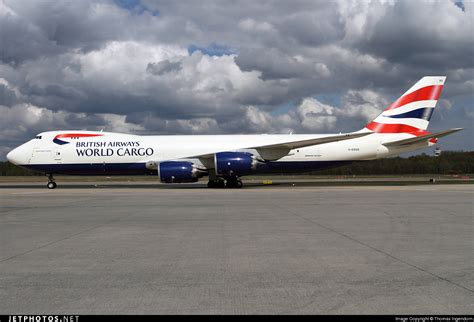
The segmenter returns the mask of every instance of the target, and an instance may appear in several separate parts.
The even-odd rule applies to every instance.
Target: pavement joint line
[[[23,207],[19,207],[12,209],[13,208],[8,209],[10,207],[1,207],[0,210],[0,218],[4,217],[16,212],[33,209],[55,209],[68,208],[73,205],[77,204],[81,204],[88,201],[92,201],[96,199],[94,198],[89,198],[87,199],[76,200],[70,201],[69,200],[64,203],[60,205],[52,206],[47,206],[41,207],[37,206]],[[3,210],[6,208],[7,210]]]
[[[391,258],[395,260],[432,276],[440,280],[442,280],[472,293],[474,293],[474,290],[443,277],[431,272],[416,265],[408,262],[382,250],[361,241],[353,237],[338,231],[334,229],[320,223],[312,219],[300,215],[295,212],[285,208],[278,204],[273,204],[273,206],[285,211],[290,214],[297,217],[316,225],[326,230],[334,233],[361,245],[365,247],[373,250]]]
[[[72,238],[82,234],[93,230],[107,225],[111,223],[117,222],[131,215],[132,214],[127,214],[127,215],[119,217],[101,224],[85,229],[71,235],[52,241],[29,250],[9,257],[4,259],[0,259],[0,263],[6,262],[6,261],[17,258],[22,256],[33,252],[37,250],[45,248],[52,245]]]
[[[5,195],[22,195],[39,194],[45,194],[50,192],[48,191],[35,191],[33,192],[13,192],[5,193]]]

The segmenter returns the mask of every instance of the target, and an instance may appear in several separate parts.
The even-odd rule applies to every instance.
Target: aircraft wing
[[[357,133],[347,134],[335,135],[319,138],[303,140],[282,142],[280,143],[262,146],[258,146],[248,147],[250,149],[259,149],[263,148],[267,149],[276,148],[285,148],[290,149],[301,148],[309,146],[317,145],[334,142],[352,139],[362,137],[373,133],[371,132],[364,132],[362,133]]]
[[[440,138],[459,131],[463,130],[463,128],[455,128],[447,130],[441,132],[433,133],[429,134],[401,140],[391,142],[383,143],[383,145],[388,146],[404,146],[425,142],[430,139],[435,138]]]
[[[267,145],[261,146],[257,146],[249,147],[249,149],[253,149],[257,150],[261,157],[266,160],[276,160],[288,154],[290,150],[310,146],[340,141],[352,139],[362,137],[371,134],[371,132],[360,133],[344,134],[312,139],[295,141],[290,141]]]
[[[372,134],[372,132],[364,132],[362,133],[357,133],[334,135],[323,137],[310,139],[300,140],[289,140],[282,142],[269,144],[267,145],[245,146],[238,149],[240,150],[253,149],[257,150],[261,157],[266,160],[276,160],[288,154],[290,150],[298,148],[329,143],[357,138]],[[194,156],[194,158],[205,159],[213,158],[214,154],[223,151],[217,151],[213,153]]]

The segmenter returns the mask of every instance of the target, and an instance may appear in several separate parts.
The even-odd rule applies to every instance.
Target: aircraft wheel
[[[47,183],[47,188],[50,189],[55,189],[57,185],[55,182],[52,181]]]
[[[216,180],[209,180],[207,186],[208,184],[208,188],[218,188],[218,183],[220,183]]]
[[[229,188],[242,188],[243,184],[241,180],[238,178],[229,178],[226,183],[226,187]]]
[[[243,186],[243,184],[241,180],[239,178],[236,182],[236,188],[242,188]]]
[[[222,179],[215,179],[217,180],[212,180],[208,181],[208,188],[225,188],[226,186],[226,182]]]
[[[221,179],[218,179],[217,182],[217,188],[224,188],[226,187],[226,183],[225,180]]]

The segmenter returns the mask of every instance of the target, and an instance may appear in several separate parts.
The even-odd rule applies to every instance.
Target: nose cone
[[[14,164],[19,165],[23,165],[28,163],[28,152],[24,145],[23,145],[14,149],[7,154],[7,160]]]
[[[15,152],[14,154],[15,149],[11,151],[7,154],[7,156],[6,157],[9,162],[14,163],[16,163],[13,160],[14,156]]]

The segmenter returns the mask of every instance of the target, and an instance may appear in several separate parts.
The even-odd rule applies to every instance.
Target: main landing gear
[[[231,177],[226,179],[226,187],[229,188],[242,188],[243,186],[243,184],[239,177]]]
[[[243,184],[239,177],[227,177],[225,178],[219,177],[216,178],[208,181],[208,188],[242,188]]]
[[[46,174],[48,178],[47,188],[50,189],[55,189],[57,185],[55,182],[52,174]]]

